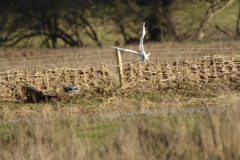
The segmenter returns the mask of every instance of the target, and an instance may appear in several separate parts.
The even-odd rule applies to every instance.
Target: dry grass
[[[100,96],[116,96],[131,97],[137,94],[152,93],[152,92],[156,93],[165,90],[183,90],[188,91],[193,89],[198,90],[205,90],[212,87],[213,85],[218,86],[224,85],[227,86],[233,90],[236,90],[239,82],[240,59],[239,55],[227,57],[215,55],[213,56],[207,56],[190,59],[187,58],[182,61],[177,60],[173,62],[163,63],[143,63],[133,64],[129,62],[123,65],[124,71],[124,83],[122,87],[119,87],[118,78],[116,74],[116,69],[110,68],[106,65],[94,66],[87,68],[57,68],[51,69],[47,68],[42,72],[37,70],[30,75],[28,71],[20,70],[10,70],[3,73],[0,80],[0,85],[2,89],[0,97],[0,101],[31,102],[39,102],[52,97],[65,101],[74,98],[84,98]],[[69,86],[76,86],[80,88],[80,91],[75,93],[66,93],[64,89]]]
[[[121,159],[239,159],[240,128],[238,107],[240,102],[239,89],[239,78],[240,60],[236,41],[229,43],[216,43],[207,45],[188,45],[172,43],[157,45],[149,44],[148,46],[155,52],[151,58],[155,59],[149,63],[138,64],[133,61],[124,64],[124,86],[118,88],[115,67],[109,64],[92,64],[88,67],[77,66],[73,67],[59,66],[40,68],[33,73],[26,69],[2,70],[0,81],[1,92],[0,119],[0,159],[7,159]],[[193,107],[210,107],[212,106],[223,107],[225,112],[215,113],[187,113],[152,115],[140,114],[159,109],[178,109]],[[51,52],[53,57],[63,53],[67,50],[21,50],[15,55],[16,50],[3,50],[2,57],[23,58],[23,53],[29,51],[30,57],[27,53],[24,59],[19,60],[26,62],[44,52]],[[26,101],[32,90],[37,96],[40,92],[59,97],[49,103],[14,103]],[[71,94],[63,92],[63,88],[70,85],[79,86],[81,91]],[[180,58],[175,59],[173,45],[179,52]],[[174,57],[174,61],[163,59],[166,55]],[[193,49],[194,47],[206,48],[204,52]],[[68,63],[72,61],[62,54],[62,58]],[[116,115],[123,115],[128,112],[129,116],[113,116]],[[8,63],[4,63],[7,68],[12,66]],[[45,61],[38,57],[38,63]],[[218,48],[218,50],[208,49],[208,47]],[[160,50],[161,46],[168,50]],[[129,55],[124,54],[123,59]],[[187,59],[181,60],[185,55]],[[73,49],[75,53],[79,49]],[[188,46],[193,47],[189,50]],[[36,63],[34,60],[29,62]]]
[[[29,49],[19,48],[4,48],[0,50],[0,71],[5,71],[13,69],[22,69],[27,70],[36,69],[41,71],[47,68],[54,68],[54,64],[58,68],[75,68],[84,67],[94,65],[98,66],[102,64],[111,63],[114,65],[116,64],[115,50],[108,46],[105,46],[101,48],[73,48],[51,49],[35,49],[27,48]],[[219,41],[221,42],[188,42],[180,43],[176,42],[160,43],[148,43],[144,44],[146,52],[151,52],[150,62],[156,61],[165,62],[178,59],[181,60],[186,57],[193,57],[219,55],[229,56],[239,54],[239,41],[229,41],[225,42]],[[129,62],[136,63],[141,59],[135,55],[127,53],[122,53],[123,62]],[[139,50],[138,44],[128,45],[123,47],[135,50]]]
[[[112,118],[91,119],[85,118],[77,120],[66,119],[62,121],[54,121],[46,123],[22,123],[15,125],[5,126],[5,131],[8,134],[1,134],[0,147],[0,155],[1,159],[60,159],[58,160],[67,159],[212,159],[239,159],[240,148],[239,146],[240,138],[239,111],[232,109],[221,113],[191,114],[175,114],[148,116],[136,116]]]
[[[75,119],[80,117],[91,116],[103,117],[124,115],[127,114],[142,114],[155,113],[160,112],[166,110],[179,110],[191,108],[198,108],[215,107],[226,108],[230,109],[239,107],[240,99],[239,93],[228,88],[223,86],[214,86],[213,89],[209,88],[206,90],[192,90],[164,91],[153,93],[139,93],[129,97],[116,96],[102,97],[85,98],[81,99],[77,98],[73,98],[68,101],[55,101],[48,103],[38,103],[34,104],[30,103],[2,103],[0,106],[0,123],[12,122],[14,123],[19,121],[28,122],[35,121],[39,122],[46,121],[59,120],[67,118],[71,118]]]

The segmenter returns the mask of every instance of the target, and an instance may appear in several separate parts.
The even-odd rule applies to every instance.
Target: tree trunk
[[[177,37],[174,24],[172,21],[171,16],[171,11],[169,7],[171,6],[171,3],[167,4],[165,4],[159,5],[161,4],[156,4],[157,8],[156,9],[158,14],[152,14],[150,15],[146,18],[148,22],[148,30],[150,34],[150,36],[149,40],[152,41],[163,42],[169,40],[175,40]]]
[[[238,17],[236,29],[237,36],[240,36],[240,0],[238,3],[239,7],[238,12]]]
[[[211,21],[215,15],[216,15],[223,10],[228,6],[234,2],[236,0],[228,0],[228,2],[224,5],[220,7],[218,7],[218,5],[220,1],[221,0],[214,0],[212,4],[208,10],[207,9],[206,15],[204,19],[201,23],[197,34],[197,38],[198,40],[202,40],[204,37],[205,36],[205,32],[211,22]]]

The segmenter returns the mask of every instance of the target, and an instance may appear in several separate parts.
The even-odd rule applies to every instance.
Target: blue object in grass
[[[79,88],[77,87],[71,86],[69,86],[65,88],[65,91],[69,93],[71,93],[79,91]]]

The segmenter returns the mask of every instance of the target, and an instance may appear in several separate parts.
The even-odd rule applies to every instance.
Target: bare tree
[[[174,23],[172,22],[171,15],[171,11],[170,7],[177,1],[173,0],[160,0],[162,1],[156,0],[150,0],[146,1],[142,0],[137,1],[137,7],[141,9],[137,9],[133,7],[132,6],[129,0],[124,0],[124,1],[129,8],[138,16],[143,20],[141,21],[146,21],[148,26],[149,38],[150,41],[156,41],[161,42],[171,40],[176,40],[177,35],[175,29]]]
[[[84,45],[80,37],[79,32],[85,32],[87,36],[88,36],[100,46],[102,46],[98,38],[97,33],[92,25],[88,19],[89,17],[84,15],[83,8],[87,8],[92,5],[92,1],[77,1],[73,0],[67,1],[62,0],[56,1],[49,1],[45,0],[39,1],[33,1],[29,0],[25,1],[17,1],[13,3],[9,0],[10,1],[0,1],[0,23],[2,24],[0,28],[1,33],[0,36],[0,45],[9,47],[14,46],[20,42],[27,41],[31,38],[37,37],[42,40],[39,45],[42,46],[54,48],[58,47],[58,43],[60,40],[69,46],[82,46]]]
[[[236,30],[237,36],[240,36],[240,0],[238,3],[238,17],[237,21]]]
[[[211,0],[211,5],[208,9],[206,13],[205,17],[201,23],[200,22],[200,26],[197,33],[197,38],[198,40],[202,40],[203,39],[205,35],[205,31],[206,31],[208,27],[211,22],[211,21],[214,17],[216,15],[234,2],[236,1],[234,0],[227,0],[226,4],[220,5],[220,0]]]
[[[202,0],[211,4],[208,8],[204,18],[201,22],[196,35],[196,29],[191,26],[199,22],[201,15],[197,14],[190,15],[188,20],[173,21],[179,16],[172,15],[178,6],[180,11],[184,10],[179,4],[184,2],[186,4],[190,3],[195,4],[197,0],[124,0],[120,1],[108,0],[66,0],[53,1],[45,0],[37,1],[27,0],[23,1],[7,0],[0,0],[0,46],[4,46],[9,47],[18,45],[25,46],[33,46],[34,39],[38,39],[38,45],[41,47],[55,48],[61,45],[73,47],[81,47],[85,45],[84,37],[90,39],[95,45],[102,46],[101,38],[105,36],[99,36],[105,26],[104,33],[123,35],[124,43],[127,44],[139,41],[139,37],[141,33],[141,26],[142,22],[146,22],[147,35],[146,38],[147,41],[158,41],[156,42],[183,40],[187,38],[191,39],[194,37],[200,40],[204,38],[206,30],[214,17],[220,12],[237,0]],[[236,27],[237,34],[240,35],[240,3],[239,8],[238,19]],[[185,22],[188,26],[180,29],[176,27],[178,22],[182,27]],[[222,29],[216,25],[216,28],[223,33],[228,34]],[[186,7],[189,12],[195,12],[192,8]],[[107,28],[108,24],[111,29]]]

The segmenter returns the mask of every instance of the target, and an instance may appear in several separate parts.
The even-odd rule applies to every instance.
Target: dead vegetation
[[[135,95],[137,93],[141,93],[160,92],[164,90],[181,90],[204,89],[213,86],[219,86],[224,85],[234,90],[238,89],[240,65],[240,57],[239,55],[228,57],[215,55],[213,56],[207,56],[190,59],[186,59],[182,61],[177,61],[166,63],[141,63],[135,64],[129,63],[125,63],[123,67],[124,74],[123,78],[124,85],[119,88],[118,78],[115,70],[111,70],[107,65],[95,66],[87,68],[56,68],[50,69],[46,68],[43,72],[36,70],[33,74],[23,70],[9,70],[2,73],[0,77],[0,86],[1,90],[0,99],[2,101],[27,102],[35,102],[48,101],[55,98],[59,100],[68,100],[72,98],[81,97],[108,96],[119,95],[127,97]],[[79,92],[70,93],[66,93],[64,88],[69,86],[76,86],[80,88]]]
[[[126,84],[124,88],[127,88],[127,86],[131,86],[132,88],[147,89],[151,91],[153,90],[170,89],[181,89],[202,88],[218,83],[232,83],[239,83],[239,77],[240,61],[239,56],[233,56],[229,58],[231,59],[226,59],[222,56],[214,55],[216,56],[207,56],[200,58],[195,58],[195,60],[190,60],[186,59],[180,62],[177,61],[172,64],[167,63],[161,64],[154,64],[148,63],[144,64],[132,65],[130,62],[124,70],[124,81]]]
[[[220,113],[192,114],[179,114],[157,115],[144,116],[144,115],[126,117],[110,118],[92,119],[83,118],[78,120],[66,119],[59,121],[55,121],[39,123],[20,123],[16,125],[7,126],[1,125],[0,154],[0,158],[4,160],[7,159],[57,159],[61,160],[70,159],[138,159],[202,159],[209,159],[213,160],[226,159],[239,159],[240,155],[240,149],[239,145],[240,139],[240,134],[239,111],[235,109],[231,109]]]
[[[101,65],[99,68],[92,67],[87,69],[82,68],[82,69],[57,68],[51,69],[45,69],[43,73],[37,71],[32,75],[30,75],[26,72],[19,70],[15,70],[7,71],[6,74],[1,76],[0,83],[2,90],[1,97],[1,101],[29,101],[38,102],[42,100],[47,97],[56,98],[54,97],[64,100],[68,99],[72,97],[87,97],[91,96],[100,95],[110,94],[110,89],[114,89],[115,85],[113,81],[107,68]],[[69,86],[79,86],[81,92],[73,93],[66,93],[65,88]]]
[[[22,69],[7,70],[0,73],[0,86],[1,90],[0,101],[6,102],[0,104],[0,159],[97,159],[212,159],[239,159],[240,126],[239,109],[240,98],[239,93],[240,85],[239,81],[240,55],[213,55],[209,52],[211,56],[201,55],[197,57],[185,56],[189,58],[174,58],[174,61],[150,61],[150,63],[124,63],[124,84],[121,88],[118,84],[118,77],[115,71],[116,66],[112,67],[108,65],[93,65],[89,67],[59,67],[39,69],[32,72]],[[221,112],[206,112],[167,114],[145,114],[149,111],[156,111],[156,109],[175,109],[180,111],[184,108],[197,107],[208,108],[212,106],[221,107]],[[65,88],[69,86],[79,87],[79,92],[67,93]],[[52,103],[39,103],[35,104],[27,103],[10,103],[14,102],[45,102],[52,101]]]

